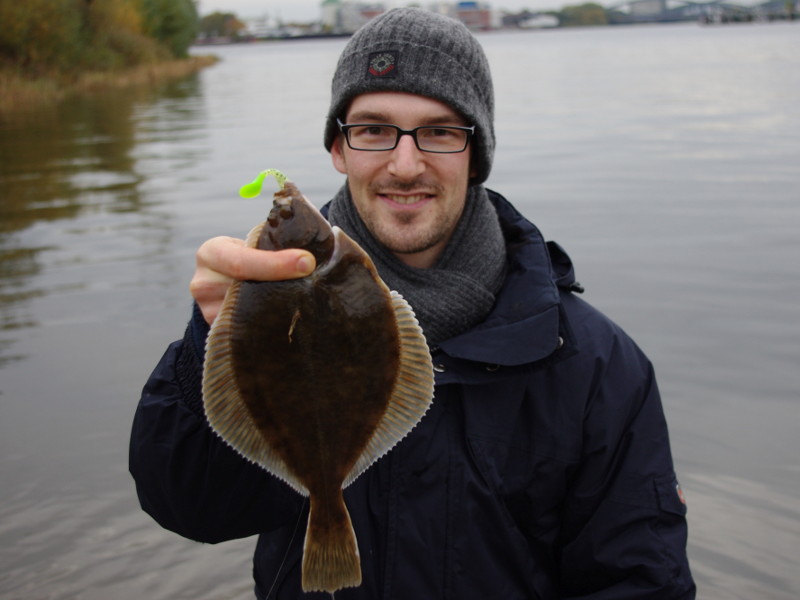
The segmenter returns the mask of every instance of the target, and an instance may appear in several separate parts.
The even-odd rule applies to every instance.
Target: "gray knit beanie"
[[[494,102],[492,81],[488,62],[478,41],[460,21],[419,8],[400,8],[386,12],[370,21],[354,34],[342,52],[332,82],[332,97],[325,130],[325,147],[329,152],[339,130],[335,119],[343,118],[350,101],[359,94],[380,91],[396,91],[426,96],[446,103],[463,116],[469,125],[476,125],[472,154],[476,175],[470,182],[476,184],[485,182],[491,169],[495,142],[493,123]]]

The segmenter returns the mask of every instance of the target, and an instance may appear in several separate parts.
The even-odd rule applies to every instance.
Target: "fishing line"
[[[291,538],[287,546],[285,553],[277,571],[271,587],[265,597],[265,600],[268,600],[277,583],[278,579],[287,559],[297,533],[305,508],[308,498],[304,498]],[[333,594],[331,594],[332,598]]]

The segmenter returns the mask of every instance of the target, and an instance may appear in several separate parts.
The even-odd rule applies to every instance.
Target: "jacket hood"
[[[531,363],[546,357],[559,347],[559,285],[567,287],[574,282],[572,266],[565,252],[553,243],[558,272],[554,271],[550,253],[550,245],[546,244],[539,230],[500,194],[487,189],[491,201],[497,210],[507,247],[508,259],[508,273],[504,284],[497,296],[494,307],[483,323],[473,329],[441,343],[440,349],[452,357],[496,365],[513,366]]]

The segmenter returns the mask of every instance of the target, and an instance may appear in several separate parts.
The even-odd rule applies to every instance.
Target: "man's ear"
[[[330,152],[333,165],[337,171],[343,174],[347,174],[347,167],[344,152],[344,140],[342,134],[338,134],[332,145]]]

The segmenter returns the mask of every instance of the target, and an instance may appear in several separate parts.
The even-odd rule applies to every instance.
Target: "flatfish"
[[[303,248],[314,254],[318,266],[308,277],[280,282],[236,282],[231,286],[207,339],[203,381],[204,410],[211,426],[232,448],[311,499],[303,552],[302,583],[303,591],[332,591],[361,584],[361,567],[356,538],[343,496],[346,487],[411,431],[427,410],[433,397],[433,374],[428,345],[410,306],[399,294],[386,288],[368,255],[338,227],[332,227],[291,182],[279,180],[283,188],[274,194],[273,206],[266,221],[251,231],[246,244],[264,250]]]

